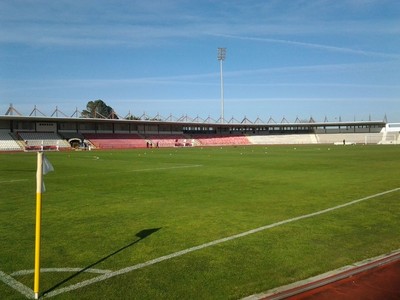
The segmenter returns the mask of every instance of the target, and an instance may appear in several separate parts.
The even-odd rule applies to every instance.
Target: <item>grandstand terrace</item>
[[[326,119],[322,122],[317,122],[311,118],[307,121],[288,122],[284,117],[279,124],[270,118],[267,123],[258,118],[253,122],[245,117],[241,122],[234,119],[222,122],[209,119],[203,120],[199,118],[192,119],[186,116],[177,119],[171,116],[166,119],[161,119],[159,115],[153,119],[146,116],[142,119],[134,120],[122,118],[117,119],[95,118],[80,118],[77,113],[69,118],[64,113],[60,118],[58,113],[49,117],[42,114],[25,116],[13,111],[11,106],[5,115],[0,115],[0,151],[12,151],[35,150],[45,147],[51,149],[62,150],[75,148],[106,149],[121,149],[155,147],[245,145],[302,144],[395,144],[400,143],[399,131],[400,127],[391,128],[386,121],[358,121],[344,122],[340,121],[330,122]]]

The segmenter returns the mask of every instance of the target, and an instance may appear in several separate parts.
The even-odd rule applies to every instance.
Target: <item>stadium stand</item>
[[[111,134],[107,133],[100,133],[94,134],[84,133],[85,140],[86,139],[96,147],[100,149],[118,149],[141,148],[145,148],[148,142],[142,136],[138,134],[127,134],[115,133]]]
[[[196,139],[199,145],[208,146],[230,145],[250,145],[251,143],[247,137],[243,135],[193,135],[193,138]]]
[[[383,137],[383,133],[334,133],[330,134],[317,134],[318,143],[323,144],[338,144],[336,145],[345,144],[347,145],[352,144],[377,144],[381,142]]]
[[[353,144],[400,144],[400,133],[383,131],[379,133],[334,133],[310,134],[246,135],[229,135],[195,134],[190,136],[186,134],[151,134],[144,136],[134,133],[125,134],[121,133],[75,133],[70,136],[62,133],[62,137],[55,133],[29,132],[19,132],[18,134],[2,131],[0,134],[0,151],[43,150],[58,150],[71,148],[74,143],[70,142],[72,135],[77,140],[78,146],[76,149],[81,148],[81,144],[85,144],[86,149],[121,149],[155,147],[211,146],[242,145],[279,145],[320,144],[352,145]]]
[[[400,144],[400,123],[387,123],[385,127],[383,128],[382,128],[381,132],[383,135],[382,139],[380,143],[381,144]]]
[[[71,146],[71,148],[76,149],[85,149],[83,150],[91,149],[95,149],[96,147],[91,143],[87,140],[85,138],[82,133],[76,132],[61,132],[63,133],[59,133]]]
[[[259,144],[263,145],[270,144],[289,144],[287,145],[294,144],[317,144],[318,140],[315,134],[292,134],[290,135],[270,135],[252,136],[248,136],[249,141],[253,144]]]
[[[17,136],[19,139],[24,141],[25,145],[25,150],[53,150],[68,149],[70,148],[70,144],[56,133],[50,132],[18,132]]]
[[[0,151],[18,151],[22,150],[22,148],[20,144],[15,140],[12,137],[9,132],[4,132],[0,131]]]
[[[146,135],[146,138],[149,142],[152,147],[178,147],[193,146],[194,142],[189,136],[182,134],[154,134],[150,135]]]
[[[383,136],[382,140],[378,143],[383,144],[400,144],[400,135],[399,133],[389,132],[385,132],[384,131]]]
[[[43,116],[24,116],[14,111],[12,105],[4,116],[0,115],[0,151],[16,150],[14,151],[33,150],[74,149],[78,150],[95,149],[121,149],[155,147],[250,145],[331,144],[400,144],[400,123],[388,123],[386,118],[382,121],[338,121],[330,122],[326,119],[323,123],[314,120],[290,123],[286,119],[279,123],[274,122],[263,123],[257,121],[253,123],[249,120],[225,123],[219,123],[210,119],[179,119],[171,117],[166,119],[147,119],[141,120],[88,118],[72,117],[64,117],[58,118]]]
[[[82,133],[76,132],[70,132],[72,133],[66,132],[61,132],[63,133],[59,133],[61,137],[65,139],[66,140],[72,139],[74,138],[79,139],[83,141],[84,139],[84,137]]]

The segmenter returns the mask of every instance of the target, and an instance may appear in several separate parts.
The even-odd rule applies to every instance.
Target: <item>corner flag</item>
[[[43,153],[44,152],[38,152],[37,159],[37,167],[36,180],[37,178],[36,187],[36,214],[35,237],[35,251],[34,274],[34,293],[35,299],[39,299],[39,288],[40,266],[40,250],[41,228],[42,200],[42,194],[45,190],[43,179],[43,175],[44,175],[54,170],[53,166]]]
[[[49,173],[50,172],[54,171],[54,169],[52,165],[45,155],[43,153],[42,166],[42,174],[45,175]],[[45,192],[45,185],[43,179],[42,180],[42,192]]]
[[[45,175],[50,172],[53,171],[54,171],[54,169],[52,165],[45,155],[43,153],[43,175]]]

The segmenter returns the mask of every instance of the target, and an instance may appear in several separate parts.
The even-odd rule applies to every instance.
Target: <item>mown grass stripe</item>
[[[58,289],[46,294],[47,297],[51,297],[63,293],[71,291],[117,276],[152,265],[199,250],[249,235],[262,231],[293,222],[323,214],[342,208],[356,204],[360,202],[379,197],[391,193],[395,192],[400,190],[400,187],[371,195],[358,199],[339,205],[329,208],[312,213],[303,215],[278,222],[257,228],[224,238],[216,240],[167,255],[156,258],[143,263],[138,264],[99,276],[62,288]]]

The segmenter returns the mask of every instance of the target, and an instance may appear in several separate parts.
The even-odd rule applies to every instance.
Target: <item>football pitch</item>
[[[344,146],[321,145],[317,146],[251,146],[199,148],[148,149],[105,151],[50,152],[45,154],[56,170],[44,176],[46,191],[43,195],[40,293],[43,298],[60,299],[238,299],[307,278],[372,257],[400,249],[400,211],[400,148],[396,146]],[[0,153],[0,299],[33,299],[33,282],[36,179],[36,153]]]

